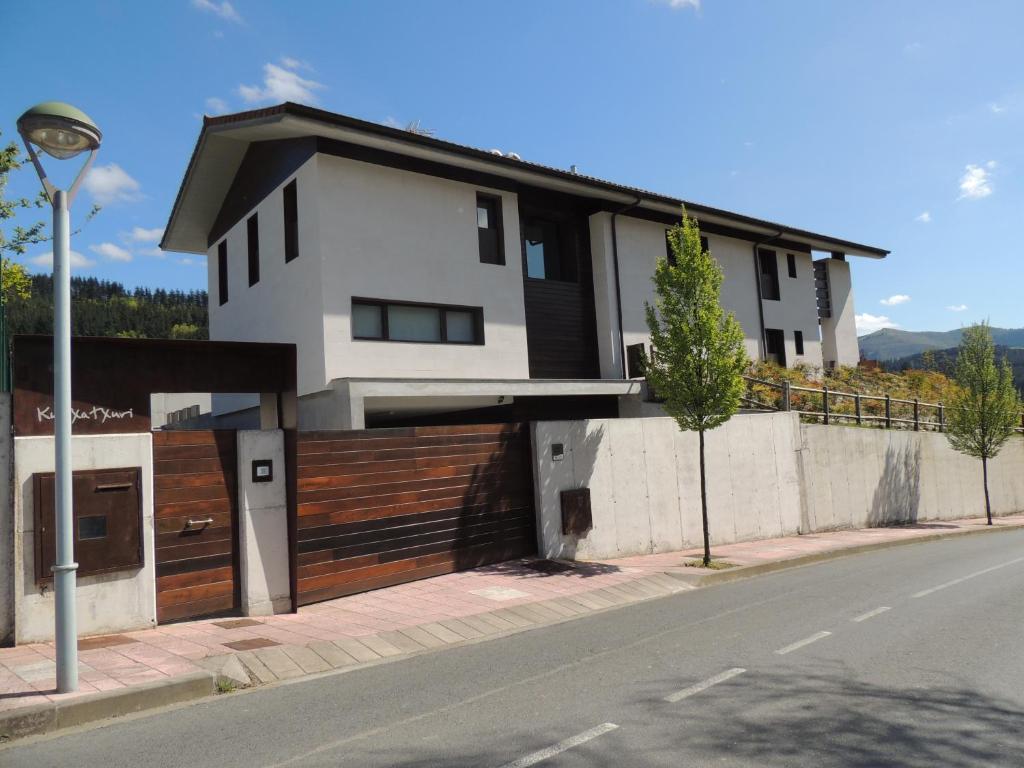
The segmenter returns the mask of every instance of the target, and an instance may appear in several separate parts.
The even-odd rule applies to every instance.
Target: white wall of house
[[[6,644],[11,638],[14,628],[14,527],[12,489],[13,479],[13,437],[11,415],[11,393],[0,393],[0,645]]]
[[[654,299],[653,275],[657,259],[666,256],[665,225],[623,215],[616,222],[625,345],[650,342],[643,303]],[[822,360],[811,254],[794,252],[797,265],[797,278],[788,277],[787,251],[775,249],[779,268],[780,300],[763,300],[765,327],[784,330],[787,364],[802,362],[820,368]],[[752,243],[729,237],[708,235],[709,250],[722,267],[725,277],[721,291],[722,306],[736,316],[744,332],[748,356],[756,360],[760,357],[758,295]],[[597,214],[591,218],[591,238],[594,257],[595,299],[602,375],[608,377],[618,376],[617,317],[611,244],[610,214]],[[804,355],[796,355],[795,332],[801,330],[804,337]]]
[[[821,328],[822,336],[822,353],[825,366],[833,361],[840,366],[854,366],[859,362],[859,346],[856,329],[854,301],[850,268],[847,262],[836,259],[825,259],[831,298],[832,316],[822,320]]]
[[[298,345],[298,390],[300,394],[322,390],[327,382],[323,350],[324,314],[321,274],[325,251],[321,243],[320,200],[318,157],[314,156],[227,231],[229,278],[229,298],[226,304],[220,306],[218,296],[218,242],[207,251],[210,338],[216,340],[294,343]],[[299,257],[286,263],[284,257],[284,221],[282,188],[293,179],[297,180],[299,239]],[[260,245],[260,280],[250,288],[248,280],[247,221],[254,211],[258,214]],[[215,395],[214,406],[216,412],[255,405],[257,399]]]
[[[320,155],[320,211],[323,263],[322,290],[325,328],[326,378],[373,377],[525,379],[529,377],[526,340],[518,208],[516,195],[463,183],[332,156]],[[433,344],[353,340],[350,319],[352,297],[483,307],[484,345]],[[476,192],[501,195],[506,265],[480,263],[477,229]]]

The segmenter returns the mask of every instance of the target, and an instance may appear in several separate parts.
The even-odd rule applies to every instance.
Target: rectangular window
[[[284,187],[283,194],[285,262],[290,262],[299,256],[298,225],[297,200],[297,182],[293,180]]]
[[[797,355],[804,355],[804,345],[803,332],[799,330],[794,331],[795,351]]]
[[[220,306],[228,302],[228,273],[227,250],[227,243],[225,238],[218,245],[218,298]]]
[[[759,249],[758,256],[762,298],[768,300],[780,300],[780,294],[777,257],[775,251]]]
[[[248,274],[249,287],[255,285],[260,280],[258,214],[253,214],[247,221]]]
[[[368,299],[352,299],[352,331],[354,339],[427,343],[472,344],[483,344],[482,308],[458,307],[430,304],[387,302]]]
[[[569,237],[558,222],[540,218],[526,218],[523,223],[523,239],[527,274],[528,278],[573,282],[577,282],[578,278],[575,251],[570,240],[563,242],[563,236]]]
[[[479,256],[481,263],[499,265],[505,265],[505,258],[503,246],[503,232],[501,210],[501,199],[494,196],[477,193],[477,217]]]
[[[797,273],[796,258],[794,254],[788,252],[787,256],[787,260],[788,274],[790,278],[797,278]]]
[[[786,358],[784,332],[780,329],[765,329],[765,349],[767,359],[784,367],[787,365]]]

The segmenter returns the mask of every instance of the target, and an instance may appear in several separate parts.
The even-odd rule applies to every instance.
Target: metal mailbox
[[[562,520],[562,535],[584,536],[592,527],[592,516],[590,492],[589,487],[562,491],[560,495]]]
[[[138,568],[143,564],[141,484],[141,467],[77,471],[73,473],[72,486],[74,525],[74,558],[79,565],[77,573],[81,576]],[[54,473],[35,473],[33,477],[35,536],[35,572],[37,584],[52,581],[51,567],[56,563]]]

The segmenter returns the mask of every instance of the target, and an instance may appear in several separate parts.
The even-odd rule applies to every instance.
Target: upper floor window
[[[525,218],[523,225],[523,237],[527,274],[529,278],[577,282],[578,273],[574,250],[571,242],[563,242],[562,228],[558,222],[536,217]]]
[[[253,214],[247,221],[248,276],[249,287],[254,285],[260,280],[259,239],[258,214]]]
[[[772,250],[759,249],[758,254],[760,284],[761,282],[761,298],[768,300],[780,300],[780,291],[778,271],[778,262],[776,252]]]
[[[787,262],[788,274],[790,278],[797,278],[797,273],[796,258],[793,253],[787,253]]]
[[[352,333],[354,339],[369,340],[459,344],[483,344],[482,308],[382,301],[369,299],[352,299]]]
[[[803,332],[799,330],[794,331],[795,353],[798,355],[804,355],[804,341]]]
[[[297,182],[293,180],[283,188],[284,231],[285,261],[289,262],[298,257],[299,253],[297,198]]]
[[[228,279],[227,242],[225,238],[218,245],[218,297],[219,305],[224,305],[228,300]]]
[[[501,201],[500,197],[477,193],[477,219],[479,254],[480,262],[486,264],[505,265],[505,258],[503,244],[503,232],[501,210]]]

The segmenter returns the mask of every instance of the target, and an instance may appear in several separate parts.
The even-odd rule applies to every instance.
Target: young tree
[[[725,423],[738,409],[744,386],[742,375],[749,365],[742,329],[732,314],[724,312],[720,304],[720,290],[724,273],[709,252],[702,250],[698,224],[684,212],[681,223],[669,230],[668,237],[674,260],[659,258],[654,278],[656,296],[654,305],[645,302],[647,321],[651,336],[652,351],[645,363],[647,379],[681,429],[698,432],[704,553],[703,564],[708,567],[711,558],[706,486],[705,433]]]
[[[992,526],[992,518],[988,482],[988,460],[996,456],[1008,438],[1012,435],[1020,417],[1021,405],[1020,398],[1013,384],[1011,367],[1006,360],[997,366],[993,341],[987,322],[965,328],[958,350],[955,369],[957,391],[950,405],[947,423],[947,437],[952,447],[961,453],[981,459],[982,465],[987,523]]]

